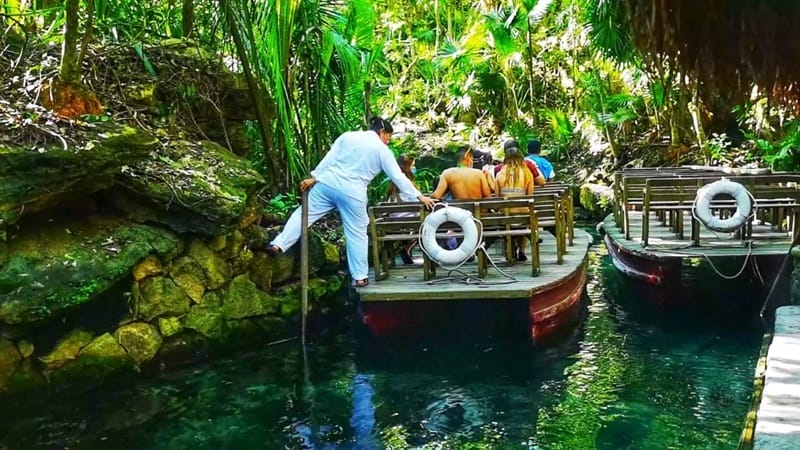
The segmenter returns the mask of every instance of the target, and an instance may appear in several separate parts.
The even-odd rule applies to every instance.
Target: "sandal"
[[[283,252],[282,251],[278,246],[274,245],[270,245],[266,248],[266,252],[273,256],[277,256],[281,254]]]
[[[360,287],[364,287],[368,285],[370,283],[369,282],[368,278],[364,278],[366,279],[357,280],[353,282],[353,286],[357,288]]]

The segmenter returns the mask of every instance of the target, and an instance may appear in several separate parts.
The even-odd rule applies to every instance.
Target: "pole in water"
[[[301,338],[303,347],[305,348],[308,307],[309,271],[309,255],[308,222],[309,218],[308,197],[308,189],[302,192],[301,209],[301,280],[301,303],[302,323]]]

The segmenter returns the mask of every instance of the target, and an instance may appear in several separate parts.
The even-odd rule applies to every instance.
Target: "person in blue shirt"
[[[541,143],[537,140],[532,140],[528,142],[528,154],[526,159],[533,161],[537,166],[544,179],[549,181],[555,177],[555,172],[552,164],[544,157],[540,155],[541,151]]]

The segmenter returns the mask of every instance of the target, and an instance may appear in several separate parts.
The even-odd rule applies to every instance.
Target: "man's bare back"
[[[437,188],[431,196],[436,199],[442,199],[449,190],[454,199],[459,200],[479,199],[492,196],[492,192],[485,175],[481,170],[467,167],[447,168],[442,174]]]

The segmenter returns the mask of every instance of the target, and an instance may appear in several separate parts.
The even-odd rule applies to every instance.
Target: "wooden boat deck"
[[[556,241],[552,234],[545,232],[540,233],[543,242],[540,244],[541,272],[539,276],[532,278],[530,261],[508,266],[502,252],[502,242],[496,242],[489,250],[490,256],[503,271],[516,278],[515,282],[505,283],[510,280],[490,266],[487,276],[484,280],[487,284],[478,284],[476,263],[468,263],[461,267],[462,271],[472,276],[474,284],[463,283],[461,274],[453,272],[452,277],[460,280],[448,280],[447,270],[439,268],[434,280],[424,281],[421,265],[407,266],[398,265],[389,270],[389,277],[377,282],[371,281],[368,286],[357,289],[357,294],[362,302],[408,301],[413,300],[528,299],[536,292],[555,286],[583,267],[592,237],[583,230],[575,229],[574,246],[568,246],[563,265],[556,264]],[[370,280],[374,280],[374,274],[370,272]]]
[[[609,237],[630,252],[654,259],[729,256],[746,256],[749,250],[753,255],[770,255],[787,254],[791,245],[791,233],[773,231],[770,224],[753,223],[752,244],[751,250],[739,239],[728,233],[716,233],[700,226],[700,247],[693,246],[688,231],[682,239],[667,226],[662,224],[653,212],[650,218],[649,245],[645,247],[641,245],[642,211],[628,211],[631,229],[631,240],[625,239],[624,232],[617,227],[613,215],[609,215],[604,221],[604,228]],[[692,220],[690,212],[684,212],[684,223],[689,224]]]

